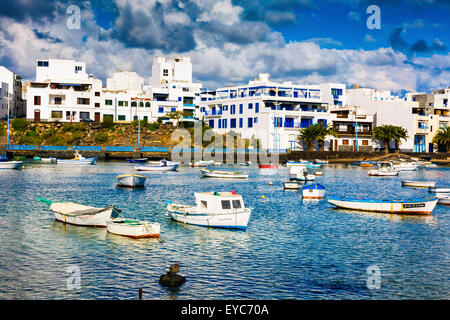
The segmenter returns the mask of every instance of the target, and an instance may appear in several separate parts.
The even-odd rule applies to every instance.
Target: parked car
[[[94,120],[87,118],[86,119],[82,119],[79,121],[84,122],[94,122]]]

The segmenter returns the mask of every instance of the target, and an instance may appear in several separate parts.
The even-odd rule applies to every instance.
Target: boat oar
[[[44,203],[52,205],[51,204],[55,202],[53,201],[42,198],[37,198],[37,200]]]

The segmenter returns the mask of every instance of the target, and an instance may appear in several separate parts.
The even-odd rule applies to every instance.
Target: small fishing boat
[[[417,170],[420,165],[416,162],[403,162],[405,163],[401,163],[393,165],[394,169],[394,170],[401,171],[413,171]]]
[[[43,163],[57,163],[57,158],[49,157],[51,158],[41,158],[40,162]]]
[[[106,222],[107,231],[110,233],[130,237],[135,238],[139,238],[160,237],[160,223],[151,223],[144,221],[125,219],[127,218],[108,218]]]
[[[425,188],[434,187],[436,183],[437,182],[429,181],[419,181],[405,180],[401,180],[402,187],[403,186],[418,188]]]
[[[136,159],[126,159],[126,162],[129,163],[146,163],[148,159],[149,158],[138,158]]]
[[[287,161],[286,163],[286,167],[300,166],[304,166],[310,163],[311,163],[311,162],[303,160],[299,160],[301,161]]]
[[[178,167],[179,163],[177,162],[168,161],[164,159],[163,159],[158,162],[149,162],[149,165],[143,165],[135,166],[134,169],[138,171],[176,171]]]
[[[428,187],[428,191],[434,193],[450,193],[450,187]]]
[[[195,162],[192,164],[191,162],[190,166],[195,167],[207,167],[209,165],[214,165],[215,163],[215,161],[214,160],[204,161],[206,160],[202,160]]]
[[[324,198],[325,196],[325,191],[326,193],[325,187],[319,184],[310,184],[312,185],[307,185],[302,187],[302,192],[303,198],[316,199]]]
[[[249,166],[253,163],[250,161],[246,161],[245,163],[241,163],[242,166]]]
[[[330,162],[326,160],[315,159],[314,162],[317,164],[327,164]]]
[[[438,203],[441,204],[450,205],[450,193],[437,193],[436,196],[438,199]]]
[[[22,161],[2,161],[4,162],[0,162],[0,169],[20,169],[22,167],[23,163]]]
[[[319,176],[323,176],[323,172],[321,171],[316,171],[315,170],[314,175]]]
[[[279,166],[279,164],[258,164],[258,167],[262,169],[277,169]]]
[[[72,159],[57,159],[57,164],[94,164],[96,163],[97,157],[86,158],[84,157],[76,151],[75,152],[75,157]]]
[[[407,214],[431,214],[438,201],[437,197],[431,198],[404,200],[384,200],[352,198],[345,198],[329,197],[328,202],[340,208],[365,211]]]
[[[135,174],[121,174],[123,175],[119,175],[115,178],[117,181],[117,186],[128,187],[133,187],[131,188],[139,187],[143,187],[145,183],[147,177],[143,175]]]
[[[315,179],[315,175],[313,174],[311,174],[307,171],[306,166],[293,166],[295,167],[291,167],[289,171],[289,176],[291,180],[308,181],[314,181]]]
[[[66,223],[83,226],[106,227],[106,220],[115,212],[119,212],[121,211],[112,205],[107,207],[101,208],[83,205],[71,202],[55,202],[42,198],[38,198],[39,201],[45,203],[50,204],[50,209],[54,214],[56,220]]]
[[[393,166],[392,162],[386,161],[382,162],[381,161],[378,165],[378,169],[373,169],[368,172],[368,175],[371,176],[394,176],[398,175],[399,172],[398,171],[394,169],[394,164]]]
[[[3,162],[8,161],[8,160],[7,156],[3,155],[0,155],[0,162]]]
[[[292,190],[296,190],[301,188],[302,184],[296,181],[291,181],[287,182],[283,182],[284,189]]]
[[[218,178],[239,179],[247,179],[249,174],[242,172],[221,171],[217,170],[201,169],[202,178],[203,177]]]
[[[362,167],[372,167],[373,165],[373,163],[372,162],[362,161],[360,163],[361,168]]]
[[[233,191],[231,192],[209,192],[195,193],[196,206],[181,205],[167,202],[167,207],[168,215],[175,221],[201,226],[227,228],[246,229],[248,224],[251,212],[251,208],[245,208],[243,201],[242,196]]]

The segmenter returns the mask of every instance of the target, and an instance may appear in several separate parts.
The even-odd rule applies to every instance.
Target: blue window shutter
[[[243,104],[240,104],[239,107],[239,113],[242,114],[243,112]]]
[[[243,126],[243,118],[240,118],[239,121],[239,128],[242,128]]]
[[[178,97],[178,101],[182,101],[182,97]]]
[[[214,120],[212,119],[213,120],[209,120],[209,126],[210,128],[214,128]]]
[[[259,103],[255,103],[255,113],[259,113]]]

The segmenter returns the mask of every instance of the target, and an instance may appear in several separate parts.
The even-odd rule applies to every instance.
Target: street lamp
[[[355,123],[355,151],[358,151],[358,139],[357,132],[358,128],[357,113],[357,108],[359,108],[359,106],[353,106],[353,112]]]
[[[11,97],[9,96],[9,92],[7,92],[7,96],[6,98],[8,102],[7,115],[7,145],[9,145],[9,133],[10,129],[9,131],[10,114],[10,103]]]

